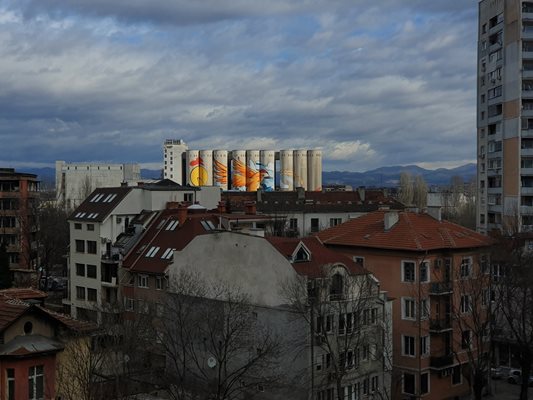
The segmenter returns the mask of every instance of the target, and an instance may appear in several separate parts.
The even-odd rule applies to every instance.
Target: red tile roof
[[[399,218],[389,231],[385,231],[384,219],[387,211],[376,211],[320,232],[316,234],[324,244],[373,248],[420,251],[444,249],[475,248],[489,246],[493,243],[490,238],[462,226],[446,221],[440,221],[427,214],[404,211],[398,213]]]
[[[36,299],[44,299],[49,296],[44,292],[36,289],[30,288],[11,288],[7,289],[0,290],[0,295],[4,295],[9,297],[23,300]]]
[[[309,261],[300,261],[292,262],[293,267],[299,275],[303,275],[309,278],[316,278],[323,277],[327,272],[324,267],[334,264],[341,264],[345,265],[349,272],[354,275],[366,274],[370,273],[360,265],[347,256],[335,251],[329,249],[323,245],[317,237],[296,238],[274,237],[268,237],[267,239],[283,256],[290,258],[300,243],[303,243],[309,251],[311,256]]]

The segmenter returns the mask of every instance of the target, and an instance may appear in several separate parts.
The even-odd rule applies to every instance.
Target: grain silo
[[[260,185],[263,191],[275,191],[275,151],[269,150],[260,150],[260,161],[261,165],[260,172]]]
[[[295,150],[293,158],[294,166],[294,187],[295,189],[299,187],[304,188],[302,189],[307,190],[308,184],[307,185],[308,180],[307,155],[307,150]]]
[[[228,190],[228,181],[229,177],[228,170],[228,152],[225,150],[213,150],[213,185],[219,187],[223,190]]]
[[[255,191],[259,188],[260,180],[260,152],[257,150],[246,150],[246,191]]]
[[[231,153],[231,189],[233,190],[246,191],[246,150],[233,150]]]
[[[200,179],[200,186],[213,186],[213,150],[202,150],[199,152],[200,170],[201,168]]]
[[[200,168],[199,151],[197,150],[187,150],[186,155],[186,177],[187,183],[193,186],[200,186],[200,182],[201,176]]]
[[[290,191],[294,190],[293,177],[293,150],[280,150],[280,191]]]
[[[322,150],[308,150],[307,155],[308,163],[307,161],[308,175],[308,185],[307,187],[308,191],[322,191]]]

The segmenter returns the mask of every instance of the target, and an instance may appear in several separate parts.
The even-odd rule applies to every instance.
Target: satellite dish
[[[215,358],[213,357],[209,357],[207,361],[207,364],[209,368],[214,368],[217,364],[217,362]]]

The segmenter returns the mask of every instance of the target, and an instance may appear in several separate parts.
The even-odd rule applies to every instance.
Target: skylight
[[[152,246],[148,251],[145,256],[145,257],[150,258],[155,257],[160,248],[161,247]]]
[[[162,253],[161,259],[171,259],[173,255],[173,250],[174,252],[175,248],[167,248],[163,254]]]
[[[175,230],[178,225],[179,225],[179,221],[177,220],[171,220],[167,226],[165,230],[170,231],[171,229],[171,231]]]

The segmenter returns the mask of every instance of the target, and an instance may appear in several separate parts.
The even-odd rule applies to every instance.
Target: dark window
[[[79,300],[84,300],[85,298],[85,289],[84,287],[76,286],[76,298]]]
[[[318,232],[319,230],[319,219],[317,218],[312,218],[311,221],[311,232]]]
[[[82,240],[77,240],[75,241],[76,245],[76,252],[83,253],[85,252],[85,242]]]
[[[81,230],[82,228],[82,224],[80,223],[76,223],[75,222],[74,227],[76,230]]]
[[[330,290],[330,296],[333,298],[341,298],[344,292],[343,281],[343,277],[341,274],[337,273],[332,276]]]
[[[425,373],[421,374],[421,382],[420,384],[421,394],[425,394],[429,392],[429,373]]]
[[[403,265],[403,273],[402,280],[405,282],[414,282],[415,280],[415,263],[413,262],[404,262]]]
[[[96,241],[87,241],[87,252],[91,254],[96,254],[97,250],[97,248]]]
[[[458,365],[454,367],[453,366],[452,375],[452,384],[456,385],[461,383],[461,367],[462,366]]]
[[[28,389],[29,399],[31,400],[44,399],[44,368],[41,364],[40,366],[34,366],[29,368],[28,375]]]
[[[7,368],[9,369],[6,369],[7,389],[7,400],[15,400],[15,370],[11,368]]]
[[[90,231],[94,231],[94,224],[87,224],[87,230]]]
[[[414,395],[415,393],[415,374],[405,373],[403,375],[403,379],[404,393]]]
[[[87,297],[89,301],[97,302],[97,291],[96,289],[88,288],[87,291]]]
[[[87,277],[92,278],[97,278],[96,266],[94,265],[89,265],[88,263],[87,268]]]
[[[76,263],[76,275],[79,276],[85,276],[85,266],[84,264]]]

